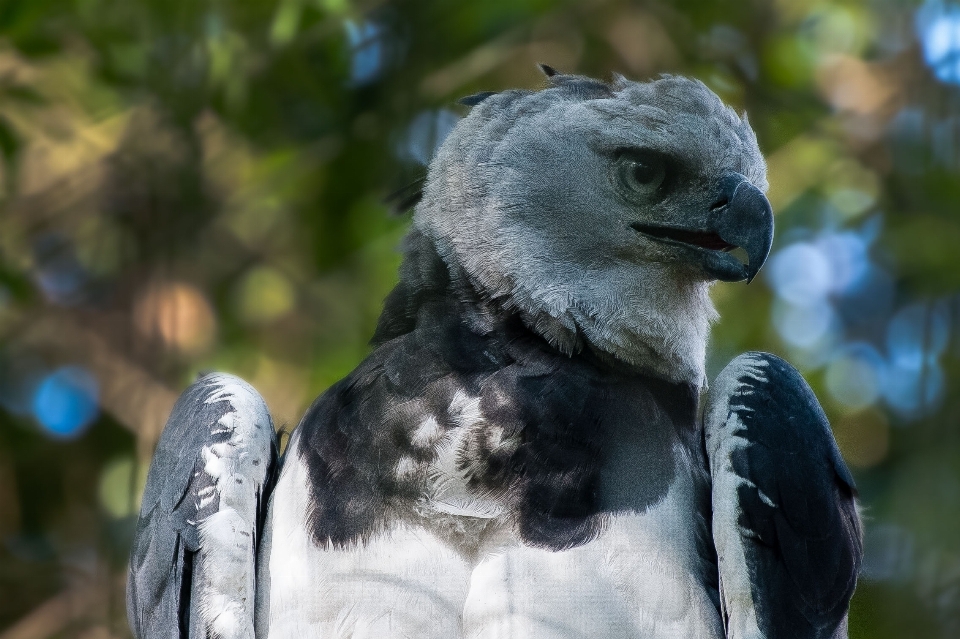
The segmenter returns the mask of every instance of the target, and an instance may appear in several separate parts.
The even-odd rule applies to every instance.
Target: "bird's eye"
[[[629,190],[639,195],[648,196],[656,192],[663,182],[665,175],[665,169],[663,163],[654,157],[623,157],[619,162],[619,176],[622,183]]]

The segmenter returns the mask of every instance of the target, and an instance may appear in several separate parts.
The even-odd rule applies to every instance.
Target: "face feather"
[[[568,354],[589,347],[668,380],[704,383],[704,356],[709,325],[716,316],[707,291],[715,279],[750,279],[766,255],[772,236],[772,217],[762,193],[767,188],[765,164],[750,125],[699,81],[669,75],[648,83],[635,83],[618,76],[611,85],[585,76],[548,74],[549,87],[537,92],[513,90],[483,96],[442,145],[430,167],[423,199],[416,209],[415,226],[432,240],[453,274],[467,279],[480,294],[505,310],[518,313],[530,327]],[[741,245],[750,255],[751,264],[742,264],[727,251]]]

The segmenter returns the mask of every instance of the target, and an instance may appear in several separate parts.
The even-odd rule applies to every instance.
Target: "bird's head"
[[[502,308],[519,313],[528,325],[566,353],[589,347],[643,370],[672,380],[703,384],[706,340],[715,313],[707,292],[713,281],[752,280],[768,255],[773,238],[773,216],[766,196],[766,166],[750,126],[701,82],[674,76],[640,84],[618,77],[612,84],[578,76],[557,74],[547,67],[550,85],[539,92],[509,91],[466,99],[476,104],[445,141],[431,165],[414,224],[433,241],[449,267]]]

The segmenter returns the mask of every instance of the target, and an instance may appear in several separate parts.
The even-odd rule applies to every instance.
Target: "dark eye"
[[[628,190],[643,196],[649,196],[656,192],[665,179],[665,170],[663,162],[655,157],[642,157],[626,156],[619,159],[619,176],[622,183]]]

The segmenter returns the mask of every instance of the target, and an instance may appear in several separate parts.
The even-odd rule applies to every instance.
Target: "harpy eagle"
[[[550,84],[540,92],[515,90],[464,99],[473,108],[443,143],[431,165],[406,243],[399,283],[386,300],[368,358],[310,406],[279,461],[270,415],[256,390],[234,376],[203,376],[182,395],[163,433],[148,478],[130,563],[127,612],[137,639],[329,639],[340,638],[533,639],[585,637],[661,639],[846,638],[846,618],[863,552],[853,483],[822,410],[799,372],[772,354],[748,353],[735,358],[707,388],[704,365],[709,326],[716,316],[707,291],[715,281],[752,280],[772,248],[773,224],[763,160],[750,125],[700,82],[669,75],[645,84],[618,78],[608,83],[546,69]]]

